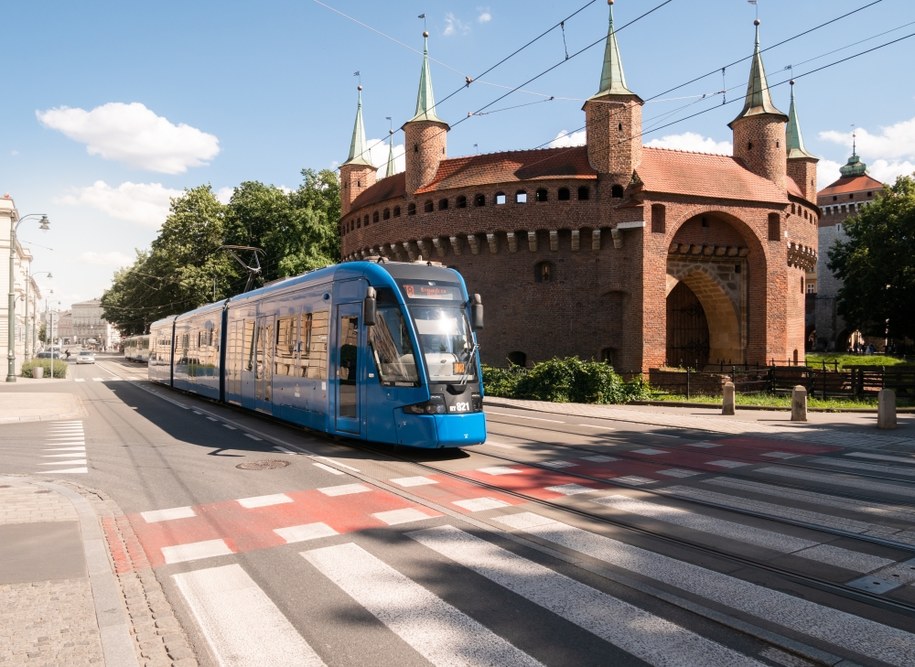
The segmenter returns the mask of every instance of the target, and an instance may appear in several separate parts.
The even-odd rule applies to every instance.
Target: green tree
[[[169,214],[149,251],[138,252],[134,265],[116,272],[111,288],[102,296],[103,315],[125,335],[147,332],[150,323],[167,315],[183,312],[244,291],[249,273],[224,246],[231,245],[261,248],[261,273],[255,286],[331,264],[339,261],[338,221],[340,216],[339,185],[335,173],[329,170],[302,170],[303,182],[294,192],[253,181],[244,182],[236,188],[228,205],[220,203],[209,185],[186,190],[183,195],[172,200]],[[247,263],[254,256],[241,250],[237,255]]]
[[[130,267],[115,274],[112,286],[103,296],[101,302],[105,319],[116,325],[123,335],[146,332],[150,323],[162,317],[186,311],[227,295],[238,282],[238,272],[227,253],[219,249],[223,245],[225,206],[216,199],[211,187],[207,185],[184,191],[183,195],[172,200],[169,215],[148,252],[138,252],[137,261]]]
[[[843,223],[847,238],[836,242],[828,251],[829,267],[843,282],[836,297],[838,310],[850,326],[861,330],[865,335],[883,337],[888,329],[890,338],[915,338],[915,309],[911,308],[915,300],[915,181],[910,175],[898,178],[893,186],[886,186],[873,202]]]

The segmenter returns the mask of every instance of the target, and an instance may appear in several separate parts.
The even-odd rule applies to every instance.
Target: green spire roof
[[[389,130],[389,152],[385,177],[389,177],[395,175],[394,161],[393,138],[393,130]]]
[[[362,112],[362,87],[360,84],[357,89],[358,91],[358,98],[357,113],[348,158],[343,165],[361,165],[373,167],[372,163],[367,159],[369,154],[366,148],[366,143]]]
[[[790,105],[788,117],[788,124],[786,130],[787,158],[795,158],[812,158],[817,159],[813,155],[806,151],[797,117],[794,93],[794,80],[790,81],[791,90]]]
[[[423,31],[424,45],[423,62],[421,71],[419,88],[417,96],[416,111],[414,117],[407,122],[426,121],[445,123],[435,115],[435,104],[430,73],[428,51],[428,40],[429,32]]]
[[[635,95],[632,91],[627,88],[619,49],[614,30],[612,8],[613,0],[608,0],[609,8],[609,23],[599,92],[592,97],[597,97],[609,94],[626,95]]]
[[[751,66],[746,95],[743,109],[735,120],[751,116],[766,114],[780,115],[787,120],[786,116],[773,105],[760,52],[759,28],[760,22],[757,18],[754,22],[756,29],[756,34],[754,52],[752,58]]]
[[[866,164],[861,162],[860,158],[856,153],[856,140],[853,134],[853,147],[852,154],[845,165],[840,168],[840,173],[842,177],[860,176],[866,174]]]

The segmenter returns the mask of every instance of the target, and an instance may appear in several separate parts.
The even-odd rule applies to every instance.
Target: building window
[[[401,209],[400,206],[395,206],[393,210],[393,217],[400,217],[401,213]]]
[[[495,196],[495,205],[504,205],[506,202],[506,197],[505,193],[501,192],[497,192]]]
[[[486,200],[485,195],[481,194],[477,194],[474,198],[474,206],[478,207],[482,207],[486,205]]]
[[[549,282],[555,280],[555,270],[553,264],[547,261],[537,262],[534,268],[534,278],[536,283]]]
[[[448,209],[448,200],[446,197],[445,199],[441,199],[438,204],[438,210],[444,210]]]
[[[535,201],[539,202],[543,202],[548,200],[548,191],[542,188],[536,190],[535,195]]]
[[[527,203],[527,193],[523,190],[516,191],[515,200],[516,203],[521,204]]]
[[[467,204],[467,200],[466,196],[462,195],[461,195],[456,198],[456,208],[466,208]]]
[[[410,203],[409,205],[408,203],[407,213],[408,217],[416,214],[416,207],[415,203]]]
[[[582,201],[589,200],[590,196],[590,190],[588,186],[580,186],[578,189],[578,200]]]
[[[611,188],[611,198],[622,198],[624,193],[624,189],[622,185],[618,184],[614,184]]]
[[[569,188],[564,187],[560,187],[557,192],[557,199],[561,201],[567,201],[571,200],[571,194]]]
[[[383,219],[387,221],[390,217],[390,209],[386,208],[385,208],[383,212]]]
[[[429,212],[433,212],[434,208],[434,204],[433,204],[432,200],[426,200],[424,204],[424,212],[428,213]]]
[[[376,210],[373,214],[372,218],[372,222],[375,223],[379,222],[379,212],[377,211]]]
[[[781,231],[780,218],[778,213],[770,213],[768,217],[768,241],[781,241]]]
[[[651,229],[652,233],[666,233],[666,207],[662,204],[653,204],[651,207]]]

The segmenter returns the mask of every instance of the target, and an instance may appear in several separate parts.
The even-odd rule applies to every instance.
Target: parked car
[[[95,364],[95,357],[94,353],[90,350],[80,350],[76,356],[76,364],[90,363]]]
[[[49,359],[53,357],[51,351],[41,351],[36,354],[36,358],[43,359]],[[54,357],[59,359],[60,355],[55,352]]]

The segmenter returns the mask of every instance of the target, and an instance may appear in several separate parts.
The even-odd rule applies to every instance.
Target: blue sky
[[[300,170],[335,168],[347,157],[355,113],[357,84],[361,81],[368,141],[386,141],[393,126],[395,150],[402,157],[402,124],[414,114],[421,59],[423,29],[427,29],[437,113],[452,126],[448,141],[449,157],[583,142],[583,101],[598,91],[608,13],[606,0],[499,0],[492,3],[396,0],[159,0],[152,2],[46,0],[5,5],[4,102],[0,107],[0,194],[11,194],[21,215],[47,212],[52,230],[40,232],[35,218],[21,223],[18,236],[34,255],[33,271],[55,274],[37,278],[44,293],[53,288],[52,307],[100,297],[118,268],[132,263],[137,250],[147,249],[168,212],[168,198],[207,183],[226,200],[235,186],[250,180],[294,189],[301,182]],[[731,132],[727,125],[740,111],[754,39],[753,21],[758,13],[764,61],[776,106],[788,113],[791,76],[806,149],[819,157],[820,188],[832,182],[851,153],[852,131],[871,175],[887,183],[915,170],[915,30],[915,4],[908,0],[669,0],[616,0],[614,15],[628,87],[644,99],[644,143],[729,155]],[[383,169],[388,147],[380,143],[375,162]]]

